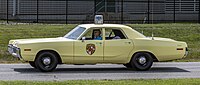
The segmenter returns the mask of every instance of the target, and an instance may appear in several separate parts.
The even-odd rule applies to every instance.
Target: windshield
[[[77,27],[72,30],[67,34],[64,36],[65,38],[72,39],[77,39],[83,32],[86,28],[77,26]]]

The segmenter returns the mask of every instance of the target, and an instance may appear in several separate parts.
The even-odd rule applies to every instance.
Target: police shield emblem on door
[[[86,47],[86,52],[90,55],[92,55],[95,51],[96,49],[94,44],[87,44]]]

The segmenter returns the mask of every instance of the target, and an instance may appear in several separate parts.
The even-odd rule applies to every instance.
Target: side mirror
[[[84,42],[86,38],[87,37],[82,37],[82,42]]]

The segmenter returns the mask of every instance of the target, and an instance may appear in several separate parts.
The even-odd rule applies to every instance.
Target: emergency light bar
[[[103,24],[103,15],[95,15],[95,21],[94,19],[95,23],[96,24]]]

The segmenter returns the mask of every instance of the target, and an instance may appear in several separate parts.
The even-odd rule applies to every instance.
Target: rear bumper
[[[183,57],[184,59],[187,55],[188,57],[189,52],[188,48],[186,47],[185,49],[185,53]]]

